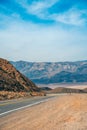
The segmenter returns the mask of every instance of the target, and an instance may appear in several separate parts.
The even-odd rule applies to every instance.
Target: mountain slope
[[[87,89],[86,87],[83,91],[86,93],[87,93]]]
[[[78,89],[68,88],[59,87],[54,89],[53,89],[49,92],[52,93],[85,93],[85,91],[83,90]]]
[[[21,73],[22,73],[28,77],[30,77],[30,79],[36,83],[41,84],[58,83],[82,83],[87,82],[87,61],[83,61],[71,62],[31,62],[20,61],[16,62],[11,62],[17,69],[21,71]]]
[[[14,65],[12,65],[6,60],[0,58],[0,91],[7,91],[22,92],[38,92],[40,91],[38,87],[30,80],[23,75],[12,66]]]

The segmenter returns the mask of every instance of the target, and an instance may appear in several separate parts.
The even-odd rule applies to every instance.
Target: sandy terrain
[[[63,95],[53,99],[47,102],[40,104],[36,106],[19,111],[16,112],[4,117],[0,119],[0,130],[87,130],[87,94],[75,94],[69,95],[69,94],[67,95]]]

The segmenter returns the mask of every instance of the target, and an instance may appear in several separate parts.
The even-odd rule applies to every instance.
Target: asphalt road
[[[29,107],[34,106],[32,105],[36,105],[40,103],[45,102],[51,99],[52,97],[53,99],[56,95],[55,96],[51,95],[49,96],[40,97],[36,97],[25,99],[20,99],[16,100],[18,99],[14,100],[0,101],[0,117],[5,116],[8,114],[13,112],[19,110]]]

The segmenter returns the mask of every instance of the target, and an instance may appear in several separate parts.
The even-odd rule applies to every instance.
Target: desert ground
[[[6,116],[0,118],[0,130],[87,130],[87,94],[68,94],[64,95],[58,96],[48,101],[32,107],[24,109],[20,111],[17,111]]]

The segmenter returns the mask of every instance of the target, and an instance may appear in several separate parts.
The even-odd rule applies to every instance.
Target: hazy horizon
[[[25,0],[12,0],[14,1],[8,0],[1,0],[0,3],[0,53],[0,57],[6,59],[13,61],[18,61],[20,60],[34,62],[54,62],[75,61],[79,61],[86,60],[87,58],[87,6],[87,1],[83,0],[78,1],[78,0],[69,1],[69,0],[66,1],[62,0],[31,0],[33,1]]]
[[[23,62],[21,61],[26,62],[32,62],[33,63],[34,62],[39,63],[43,63],[43,62],[47,63],[51,62],[51,63],[64,62],[80,62],[84,61],[82,62],[86,61],[87,61],[87,60],[78,60],[66,61],[34,61],[22,60],[10,60],[8,61],[17,62]]]

